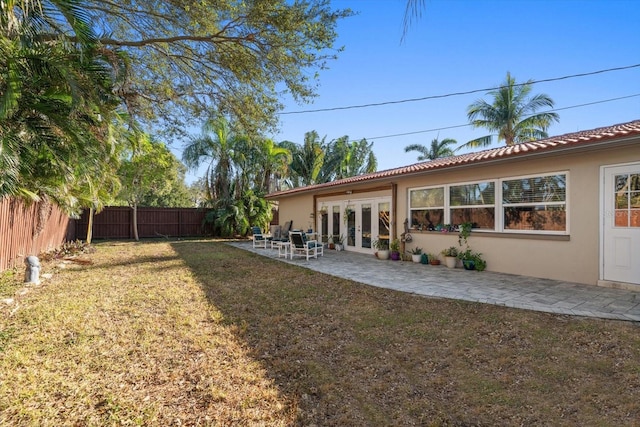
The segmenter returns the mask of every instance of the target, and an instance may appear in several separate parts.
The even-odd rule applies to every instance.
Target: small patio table
[[[273,246],[277,247],[278,251],[278,258],[283,257],[286,259],[291,251],[290,252],[290,247],[291,243],[289,242],[277,241],[273,241],[272,244]]]

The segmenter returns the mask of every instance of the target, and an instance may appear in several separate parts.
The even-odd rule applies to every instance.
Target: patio
[[[429,297],[455,299],[558,314],[640,322],[640,297],[638,292],[521,276],[500,273],[467,271],[463,269],[449,269],[444,266],[432,266],[403,261],[380,261],[369,255],[346,251],[324,251],[324,255],[318,259],[289,259],[279,258],[277,249],[252,248],[251,242],[234,242],[229,244],[233,246],[284,262],[327,274],[378,287],[392,289]]]

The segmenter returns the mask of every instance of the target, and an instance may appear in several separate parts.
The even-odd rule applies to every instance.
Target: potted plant
[[[482,258],[481,253],[471,251],[468,247],[466,250],[458,254],[458,258],[462,261],[463,267],[467,270],[473,270],[482,271],[486,269],[486,261]]]
[[[334,235],[333,238],[334,243],[336,251],[342,251],[344,248],[344,244],[345,236],[341,234],[339,235]]]
[[[400,242],[397,238],[392,240],[389,246],[390,252],[390,256],[392,260],[399,260],[400,258]]]
[[[388,239],[383,239],[377,238],[373,243],[373,245],[376,250],[376,257],[379,259],[384,260],[388,259],[390,254],[389,251],[389,244]]]
[[[448,248],[443,250],[442,253],[445,258],[445,263],[448,268],[455,268],[457,262],[458,250],[455,246],[452,246]]]
[[[422,248],[418,247],[416,247],[408,251],[411,253],[412,261],[415,263],[420,263],[422,258]]]
[[[473,227],[473,223],[469,222],[465,222],[461,224],[460,223],[459,227],[458,243],[460,247],[465,246],[468,248],[468,238],[470,235]]]
[[[334,238],[333,240],[333,235],[329,235],[328,239],[327,240],[327,248],[330,249],[335,249]]]
[[[426,256],[428,256],[429,264],[434,265],[440,265],[440,259],[439,259],[437,254],[431,254],[431,253]]]

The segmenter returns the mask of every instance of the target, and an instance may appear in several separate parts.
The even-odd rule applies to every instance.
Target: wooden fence
[[[0,200],[0,271],[23,265],[25,258],[30,255],[36,255],[57,248],[65,241],[75,239],[75,223],[56,205],[49,202],[41,202],[29,204],[17,199],[5,197]]]
[[[137,209],[138,234],[140,238],[168,236],[169,237],[195,237],[204,235],[203,222],[206,212],[205,210],[193,208],[154,208],[145,207]],[[93,239],[130,239],[134,237],[133,230],[133,210],[128,207],[108,207],[94,216],[93,229]],[[88,224],[88,211],[84,211],[80,219],[76,221],[76,239],[86,240]]]
[[[26,256],[35,255],[60,247],[65,241],[86,240],[88,224],[88,211],[85,211],[78,220],[71,219],[58,207],[52,203],[35,203],[28,205],[18,199],[4,198],[0,200],[0,272],[10,268],[21,266]],[[191,208],[138,208],[138,233],[140,238],[161,237],[197,237],[211,234],[212,230],[202,226],[207,210]],[[101,213],[94,215],[93,239],[133,239],[133,210],[128,207],[107,207]],[[274,209],[274,219],[273,223],[277,224],[278,212]]]

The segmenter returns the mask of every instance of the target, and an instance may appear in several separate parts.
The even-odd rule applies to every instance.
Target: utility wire
[[[309,113],[333,111],[353,109],[364,108],[379,106],[421,101],[451,97],[495,90],[502,88],[503,86],[459,92],[415,98],[393,101],[339,107],[283,112],[277,113],[280,115],[288,115]],[[553,78],[544,79],[514,84],[513,86],[520,86],[561,80],[594,75],[615,71],[625,70],[640,67],[640,64],[636,64],[627,66],[612,68],[590,72],[576,74]]]
[[[368,137],[363,139],[372,140],[376,140],[397,137],[419,134],[452,129],[465,127],[473,125],[471,124],[462,124],[458,125],[455,125],[443,127],[424,130],[403,133],[373,137]],[[625,99],[636,97],[640,96],[640,93],[636,94],[592,102],[565,107],[548,110],[540,113],[553,112],[577,108],[620,100]],[[358,140],[354,140],[349,142],[359,141]]]

